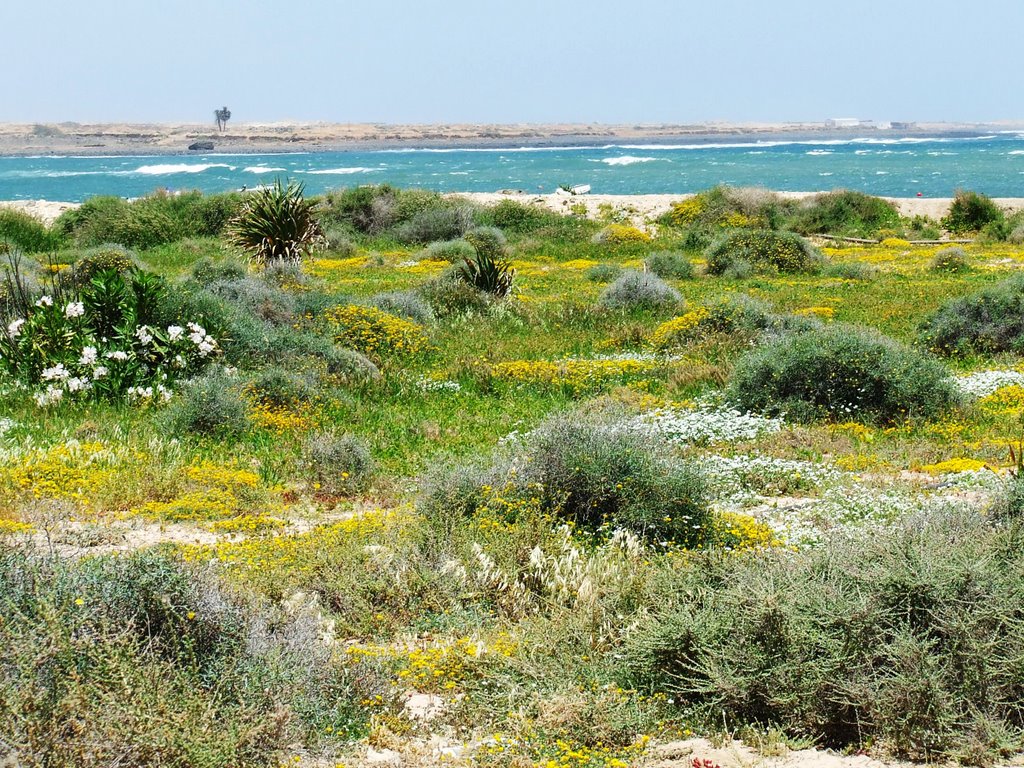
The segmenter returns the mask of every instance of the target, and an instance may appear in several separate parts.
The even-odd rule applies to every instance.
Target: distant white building
[[[845,128],[854,128],[863,126],[864,121],[858,118],[845,118],[830,118],[825,121],[825,127],[834,129]]]

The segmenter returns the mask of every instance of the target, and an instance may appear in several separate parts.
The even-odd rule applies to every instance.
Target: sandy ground
[[[223,134],[215,129],[211,107],[208,123],[139,124],[119,123],[88,124],[69,122],[54,124],[0,123],[0,155],[65,154],[129,154],[143,152],[154,154],[186,154],[191,142],[212,141],[217,152],[254,152],[384,148],[398,146],[541,146],[557,144],[601,144],[619,141],[668,142],[679,139],[695,142],[737,138],[768,139],[782,136],[843,138],[862,135],[867,131],[887,132],[871,128],[840,130],[825,128],[823,123],[736,123],[714,122],[682,125],[662,124],[628,125],[567,123],[547,124],[475,124],[463,123],[418,125],[364,124],[338,124],[319,122],[229,122]],[[986,124],[945,123],[919,123],[899,135],[933,135],[945,133],[1009,130],[1020,128],[1020,124],[1002,122]]]
[[[540,205],[565,215],[578,206],[584,206],[588,217],[600,219],[608,206],[625,214],[637,224],[642,224],[668,211],[673,203],[693,195],[683,194],[620,195],[589,194],[572,196],[565,194],[532,194],[516,193],[457,193],[461,196],[485,205],[493,205],[504,199],[512,199],[522,203]],[[952,198],[886,198],[893,202],[904,216],[922,215],[938,220],[947,213]],[[0,205],[26,211],[49,224],[67,209],[78,207],[77,203],[39,200],[25,201],[0,201]],[[1024,209],[1024,198],[995,198],[995,202],[1009,212]],[[779,192],[780,196],[795,199],[802,199],[817,193],[803,192]]]

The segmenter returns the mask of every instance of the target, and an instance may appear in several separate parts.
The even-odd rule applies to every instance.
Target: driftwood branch
[[[880,244],[883,240],[875,239],[868,239],[822,234],[817,234],[810,236],[822,239],[836,241],[875,245]],[[912,245],[934,245],[957,244],[969,244],[974,242],[974,240],[968,239],[957,239],[953,240],[912,240],[907,242]]]

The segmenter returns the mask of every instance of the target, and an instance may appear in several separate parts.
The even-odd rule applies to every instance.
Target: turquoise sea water
[[[719,183],[762,186],[781,191],[811,191],[843,187],[885,196],[949,197],[958,187],[973,189],[995,197],[1024,197],[1024,134],[1015,132],[964,137],[928,137],[866,136],[861,138],[666,144],[625,144],[604,146],[413,149],[264,154],[0,157],[0,199],[38,199],[77,201],[99,194],[138,197],[159,188],[223,191],[269,183],[276,178],[301,180],[310,194],[338,187],[387,182],[400,187],[419,187],[443,191],[490,192],[509,188],[532,192],[552,192],[559,184],[590,184],[594,193],[635,194],[696,192]]]

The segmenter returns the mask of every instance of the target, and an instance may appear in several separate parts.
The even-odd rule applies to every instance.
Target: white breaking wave
[[[324,169],[316,170],[309,170],[304,172],[313,175],[344,175],[362,173],[370,173],[380,169],[367,168],[365,167],[349,167],[345,168]]]
[[[287,169],[278,167],[256,166],[244,168],[244,172],[256,174],[260,174],[272,172],[286,172]]]
[[[606,158],[601,159],[600,162],[604,163],[611,166],[626,166],[641,163],[645,163],[655,161],[657,158],[649,157],[645,157],[629,156],[625,156]]]
[[[810,151],[806,152],[806,155],[813,156],[825,156],[834,154],[834,152],[830,150],[815,149]]]
[[[184,173],[192,174],[203,172],[212,168],[224,168],[235,171],[235,167],[225,164],[218,163],[198,164],[183,164],[165,164],[145,165],[135,169],[134,173],[148,175],[164,175]]]
[[[1007,153],[1009,155],[1024,155],[1024,150],[1013,150]]]

